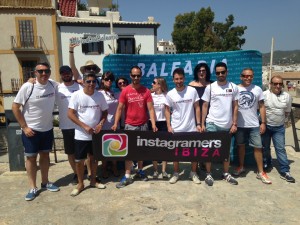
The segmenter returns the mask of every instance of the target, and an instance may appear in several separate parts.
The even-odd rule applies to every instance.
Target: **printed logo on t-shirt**
[[[105,157],[123,157],[127,156],[128,152],[128,138],[127,134],[117,134],[107,133],[109,134],[104,134],[102,137],[102,155]]]
[[[240,108],[247,109],[252,108],[253,104],[254,106],[255,100],[255,96],[252,92],[246,91],[241,91],[239,97],[238,103]]]

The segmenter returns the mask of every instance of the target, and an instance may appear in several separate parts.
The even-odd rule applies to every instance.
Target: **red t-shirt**
[[[129,85],[124,89],[123,89],[119,98],[119,102],[124,104],[125,106],[125,123],[134,126],[140,126],[148,122],[148,115],[147,110],[148,112],[147,103],[149,102],[153,102],[153,101],[150,90],[143,86],[136,90],[130,85]]]

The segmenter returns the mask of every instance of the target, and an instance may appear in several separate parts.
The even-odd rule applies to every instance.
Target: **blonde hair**
[[[165,79],[161,77],[156,77],[155,79],[157,80],[158,84],[160,84],[161,89],[164,94],[167,94],[168,90],[168,88],[167,83]]]

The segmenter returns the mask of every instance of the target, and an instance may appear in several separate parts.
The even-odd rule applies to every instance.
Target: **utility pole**
[[[268,82],[269,80],[269,89],[270,87],[270,86],[272,75],[273,58],[274,44],[274,37],[272,37],[271,45],[270,60],[270,64],[269,77]]]

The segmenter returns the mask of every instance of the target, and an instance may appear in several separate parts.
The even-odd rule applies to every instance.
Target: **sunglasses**
[[[206,72],[205,68],[204,70],[198,70],[198,73],[206,73]]]
[[[46,75],[47,74],[48,74],[52,71],[49,69],[44,69],[46,70],[39,69],[41,70],[36,70],[39,74],[43,74],[44,71]]]
[[[283,83],[273,83],[273,82],[271,83],[275,86],[279,86],[277,85],[282,86],[283,86]]]
[[[113,82],[114,81],[113,78],[104,78],[104,81],[109,81]]]
[[[247,75],[242,74],[240,75],[244,78],[250,79],[253,78],[253,75]]]
[[[85,67],[85,70],[87,70],[92,71],[90,70],[96,71],[97,69],[97,67],[95,66],[89,66]]]
[[[126,85],[126,83],[124,82],[118,82],[118,85]]]
[[[158,84],[158,82],[154,81],[153,80],[152,84]]]
[[[89,84],[91,83],[95,84],[96,82],[96,80],[86,80],[85,82]]]
[[[141,75],[131,75],[131,77],[136,79],[137,78],[141,78]]]
[[[216,75],[221,75],[219,74],[225,75],[226,71],[225,69],[224,71],[216,72]]]

